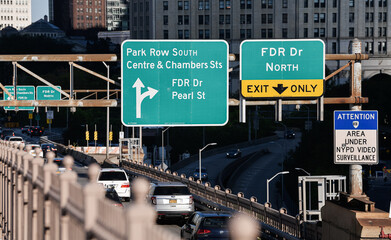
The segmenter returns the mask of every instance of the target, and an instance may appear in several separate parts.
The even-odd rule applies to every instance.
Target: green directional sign
[[[240,67],[241,93],[243,97],[248,98],[314,98],[322,96],[324,92],[325,60],[325,46],[323,41],[318,39],[306,39],[304,40],[249,40],[243,41],[240,47]]]
[[[121,62],[122,66],[121,107],[121,116],[123,124],[127,126],[194,126],[225,125],[228,120],[228,43],[222,40],[200,41],[194,40],[184,41],[128,40],[122,43],[122,53]]]
[[[61,100],[61,93],[53,89],[52,87],[48,86],[37,86],[37,100]],[[55,86],[58,88],[61,90],[61,87],[59,86]]]
[[[17,100],[35,100],[35,87],[33,86],[17,86]],[[9,91],[12,96],[14,96],[14,87],[12,86],[5,86],[5,88]],[[28,110],[33,111],[34,109],[34,107],[18,107],[19,110]],[[3,95],[3,100],[10,100],[9,96],[4,92]],[[15,110],[15,107],[4,107],[4,110]]]

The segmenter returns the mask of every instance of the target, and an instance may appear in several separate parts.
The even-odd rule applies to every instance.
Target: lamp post
[[[290,172],[288,171],[281,171],[283,172],[279,172],[272,177],[273,178],[267,179],[266,183],[267,181],[267,202],[269,202],[269,183],[277,176],[281,174],[287,174]]]
[[[309,209],[310,211],[312,207],[311,206],[311,186],[310,184],[309,191]],[[304,172],[309,176],[311,176],[311,174],[309,172],[302,168],[296,168],[294,169],[300,171],[300,170]],[[309,216],[310,218],[311,220],[311,215]]]
[[[209,146],[213,145],[217,145],[217,143],[208,143],[207,145],[200,149],[199,150],[199,179],[201,182],[201,152]]]
[[[165,153],[164,144],[164,134],[170,127],[165,128],[167,129],[162,130],[162,163],[164,163],[164,157]]]

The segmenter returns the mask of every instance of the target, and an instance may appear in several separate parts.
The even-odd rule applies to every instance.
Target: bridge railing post
[[[53,174],[57,171],[58,167],[53,161],[56,155],[52,152],[47,152],[46,156],[48,163],[44,165],[44,195],[46,196],[49,194],[50,188],[52,181],[52,174]],[[44,239],[46,240],[50,240],[51,238],[51,233],[52,229],[50,227],[52,227],[51,222],[55,220],[50,217],[53,216],[52,211],[53,211],[51,201],[48,197],[45,197],[45,201],[44,206],[45,204],[44,221]]]
[[[23,197],[22,193],[23,189],[23,173],[22,166],[23,156],[28,153],[23,150],[25,146],[24,144],[20,144],[19,147],[19,152],[17,153],[16,162],[16,173],[17,171],[16,184],[16,213],[15,218],[16,216],[16,223],[15,221],[16,227],[15,238],[18,239],[22,239],[23,233]]]

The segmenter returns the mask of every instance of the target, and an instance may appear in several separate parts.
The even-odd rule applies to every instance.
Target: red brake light
[[[190,195],[190,198],[189,203],[192,204],[194,200],[192,195],[191,197]]]
[[[212,231],[205,229],[199,229],[196,234],[198,235],[210,233]]]
[[[131,186],[128,184],[123,184],[122,183],[121,188],[129,188]]]
[[[156,197],[151,197],[151,200],[152,204],[156,205]]]

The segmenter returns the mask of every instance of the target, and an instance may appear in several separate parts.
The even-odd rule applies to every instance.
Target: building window
[[[273,14],[268,14],[268,22],[269,24],[273,23]]]
[[[338,29],[334,28],[332,30],[332,37],[337,37],[337,30]]]
[[[314,37],[319,37],[319,28],[314,28]]]
[[[219,7],[220,9],[224,9],[224,0],[219,0]]]
[[[354,37],[354,29],[355,28],[351,27],[349,29],[349,37]]]
[[[204,1],[203,0],[199,0],[198,5],[198,10],[203,10],[204,8]]]
[[[225,35],[226,39],[230,39],[230,29],[226,29],[225,31]]]
[[[288,23],[288,14],[287,13],[283,13],[282,16],[282,23]]]
[[[166,39],[168,39],[168,34],[169,36],[168,31],[169,30],[164,30],[163,34],[163,38]]]
[[[267,0],[261,0],[261,8],[266,8],[267,4]],[[241,0],[241,1],[242,1],[243,0]]]
[[[262,39],[266,39],[266,29],[261,29],[261,37]]]
[[[204,16],[203,15],[199,15],[199,19],[197,20],[199,20],[198,24],[201,25],[205,24],[204,23]]]
[[[387,28],[385,27],[383,27],[383,36],[387,36]]]
[[[268,8],[271,9],[273,8],[273,0],[268,0]]]
[[[184,30],[184,37],[185,39],[189,39],[190,38],[190,34],[189,30]]]
[[[219,39],[224,39],[224,29],[219,29]]]
[[[226,9],[230,9],[231,7],[230,0],[226,0]]]
[[[273,38],[273,29],[268,29],[268,38]]]
[[[183,39],[184,35],[183,37],[183,30],[178,30],[178,39]]]
[[[189,10],[189,1],[184,1],[184,10]]]
[[[246,31],[247,35],[247,39],[253,38],[252,37],[252,33],[251,29],[247,29]]]
[[[189,15],[184,15],[184,25],[189,25]]]
[[[336,42],[332,42],[332,54],[336,54],[337,52],[337,43]]]
[[[369,35],[369,28],[367,26],[365,29],[365,36],[368,37]]]
[[[308,23],[308,13],[304,13],[304,23]]]
[[[220,25],[224,24],[224,15],[219,15],[219,23]]]
[[[320,0],[320,6],[321,8],[325,8],[326,4],[325,5],[325,0]]]
[[[245,39],[245,29],[240,29],[240,39]]]
[[[240,9],[245,9],[245,0],[240,0]],[[266,0],[264,0],[265,2],[266,2]],[[265,4],[266,4],[266,3],[265,3]]]
[[[249,15],[246,15],[246,22],[247,24],[251,24],[252,20],[251,20],[252,18],[251,14],[247,14]]]
[[[209,25],[209,18],[210,20],[209,16],[210,15],[205,15],[205,25]]]
[[[209,10],[210,8],[209,0],[205,0],[205,10]]]
[[[225,22],[226,24],[230,24],[230,15],[225,15]]]
[[[383,18],[382,14],[380,11],[378,14],[378,22],[382,22]]]
[[[354,7],[355,4],[354,0],[349,0],[349,7]]]
[[[178,17],[178,23],[176,24],[180,25],[183,25],[183,17],[184,16],[180,15]]]
[[[308,28],[304,28],[304,33],[303,31],[304,38],[308,38]]]
[[[262,24],[266,24],[267,23],[266,18],[267,15],[265,14],[261,14],[261,22]]]
[[[314,6],[315,8],[319,8],[319,0],[314,0]]]
[[[319,17],[320,15],[320,21],[321,23],[325,23],[325,13],[320,13]]]
[[[282,28],[282,38],[288,38],[288,29],[286,28]]]
[[[240,16],[240,24],[245,24],[245,16],[246,15],[242,14]]]
[[[252,0],[247,0],[247,9],[251,9],[252,7]]]
[[[211,30],[207,29],[205,31],[205,39],[210,39],[210,31]]]
[[[282,0],[282,8],[287,8],[288,6],[288,0]]]
[[[163,10],[168,10],[168,1],[163,1]]]
[[[332,4],[333,8],[335,8],[337,7],[337,0],[333,0],[333,6]]]
[[[383,14],[383,22],[387,22],[387,14],[385,11]]]
[[[335,23],[337,22],[337,13],[333,13],[332,16],[332,22]]]
[[[369,32],[371,38],[372,37],[374,36],[374,28],[372,27],[370,27],[370,34]]]
[[[349,22],[354,22],[354,13],[349,13]]]
[[[204,37],[204,31],[203,30],[199,30],[199,39],[203,39]]]
[[[325,37],[325,28],[320,28],[320,32],[319,33],[320,37]]]
[[[319,23],[319,13],[314,13],[314,21],[315,23]]]
[[[304,8],[308,8],[308,0],[304,0]]]
[[[378,35],[379,37],[382,36],[382,27],[379,27],[378,30]]]
[[[183,1],[178,1],[178,10],[183,10]]]

